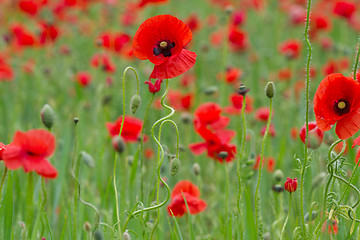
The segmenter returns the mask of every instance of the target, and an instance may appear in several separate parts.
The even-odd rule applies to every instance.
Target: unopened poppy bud
[[[97,229],[94,233],[94,239],[97,240],[103,240],[104,238],[102,232],[98,230]]]
[[[130,111],[131,109],[132,114],[136,114],[135,113],[138,109],[139,108],[141,103],[141,99],[140,95],[137,94],[133,96],[131,100],[130,107]]]
[[[192,122],[192,115],[190,113],[184,112],[181,114],[181,120],[184,124],[188,124]]]
[[[323,183],[326,178],[327,174],[324,172],[322,172],[316,176],[313,180],[312,183],[312,187],[313,189],[317,187]]]
[[[180,166],[181,164],[179,159],[177,158],[173,158],[170,163],[170,174],[173,176],[175,176],[178,172],[180,168]]]
[[[293,179],[292,179],[288,177],[287,178],[287,179],[284,185],[286,191],[290,192],[291,193],[295,191],[296,191],[297,187],[297,178]]]
[[[83,226],[85,231],[88,232],[92,231],[91,230],[91,225],[87,220],[85,223],[84,221],[84,226]]]
[[[75,117],[73,120],[75,124],[75,125],[79,122],[79,118]]]
[[[228,156],[228,152],[224,151],[221,151],[218,155],[218,157],[223,159],[224,161]]]
[[[211,86],[207,87],[205,90],[204,88],[204,93],[209,96],[214,94],[218,92],[218,87],[216,86]]]
[[[267,97],[269,98],[273,98],[273,97],[275,93],[275,87],[273,82],[268,82],[265,88],[265,92]]]
[[[239,87],[237,92],[239,92],[237,93],[243,96],[245,96],[247,93],[248,92],[251,90],[249,89],[243,84],[241,84],[240,87]]]
[[[273,176],[275,181],[277,182],[281,182],[284,176],[282,171],[279,169],[278,169],[274,172]]]
[[[194,163],[192,169],[193,167],[193,171],[196,176],[198,176],[200,174],[201,168],[199,164],[198,163]]]
[[[112,144],[115,150],[119,153],[125,152],[124,151],[126,147],[126,145],[122,137],[118,135],[112,138]]]
[[[130,240],[131,238],[130,239],[130,235],[126,230],[123,235],[123,238],[121,239],[126,240]]]
[[[279,193],[284,191],[284,187],[283,186],[279,184],[276,184],[272,186],[272,190],[278,193]]]
[[[92,168],[95,167],[95,163],[94,160],[91,155],[84,151],[81,151],[80,156],[82,161],[84,161],[84,163],[88,166]]]
[[[41,118],[42,122],[46,128],[51,129],[52,125],[53,126],[55,118],[55,114],[53,110],[50,105],[46,104],[45,104],[41,110]]]

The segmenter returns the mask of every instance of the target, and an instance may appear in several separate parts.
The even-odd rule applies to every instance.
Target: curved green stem
[[[339,201],[339,205],[341,202],[344,198],[350,187],[350,184],[355,176],[356,170],[357,170],[360,163],[358,163],[360,162],[356,163],[351,175],[349,180],[349,184],[347,185],[345,190]]]
[[[123,113],[121,125],[119,133],[120,138],[121,136],[124,124],[125,116],[125,111],[126,113],[125,106],[126,106],[125,101],[125,80],[126,74],[128,70],[132,70],[134,72],[137,82],[137,94],[139,94],[139,90],[140,88],[138,75],[135,69],[134,68],[129,66],[129,67],[126,68],[123,73],[122,85],[123,105]],[[121,229],[120,220],[119,206],[118,193],[116,183],[116,174],[117,156],[117,152],[115,155],[114,165],[113,176],[114,191],[115,193],[116,209],[117,219],[118,229],[118,233],[120,237],[122,233]]]
[[[242,134],[243,132],[242,139],[241,148],[237,163],[237,169],[238,187],[238,191],[237,204],[238,214],[240,214],[241,210],[240,204],[241,196],[241,174],[240,163],[243,156],[246,138],[246,123],[244,111],[246,103],[246,96],[243,96],[243,103],[241,111],[241,113],[243,125]]]
[[[260,159],[259,166],[258,179],[255,194],[255,214],[256,216],[255,221],[256,227],[258,234],[258,238],[262,238],[262,228],[260,221],[261,223],[261,209],[260,205],[261,205],[259,189],[260,185],[261,176],[262,164],[264,156],[264,153],[265,143],[269,132],[270,124],[272,116],[272,98],[270,98],[269,115],[266,127],[266,129],[262,142]]]
[[[168,80],[166,80],[166,89],[161,99],[161,105],[165,108],[171,111],[168,115],[156,121],[153,125],[151,131],[151,135],[153,139],[156,143],[158,147],[159,150],[160,148],[160,159],[158,158],[157,174],[158,180],[162,182],[162,183],[165,187],[167,191],[167,196],[165,200],[159,204],[149,207],[141,209],[129,214],[129,215],[124,225],[124,229],[126,229],[128,223],[131,218],[140,213],[157,209],[161,207],[167,203],[170,198],[170,189],[166,182],[161,178],[160,172],[162,163],[164,159],[164,150],[161,144],[157,138],[155,136],[154,131],[156,126],[162,122],[170,118],[174,115],[175,111],[174,109],[164,103],[164,100],[167,95],[168,91]]]
[[[2,191],[5,180],[8,173],[8,168],[5,167],[3,176],[1,181],[0,188],[0,204],[2,199],[2,197],[1,199],[2,195]]]
[[[308,0],[307,11],[306,25],[304,35],[305,33],[305,40],[308,46],[308,56],[306,68],[306,94],[305,92],[306,98],[306,119],[305,117],[306,130],[304,150],[304,160],[301,172],[300,187],[300,208],[301,220],[303,232],[304,239],[307,240],[307,236],[305,223],[304,212],[304,182],[305,172],[307,167],[308,155],[308,150],[309,120],[309,99],[310,77],[310,63],[312,54],[312,50],[308,35],[310,16],[311,0]]]
[[[281,234],[280,240],[284,239],[283,238],[283,235],[285,231],[285,228],[287,224],[290,214],[291,210],[292,196],[290,192],[290,194],[289,207],[287,216],[282,229]]]

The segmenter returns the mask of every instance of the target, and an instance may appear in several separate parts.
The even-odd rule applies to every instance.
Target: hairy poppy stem
[[[237,169],[238,187],[238,192],[237,205],[238,213],[240,216],[241,210],[240,204],[241,196],[241,187],[242,189],[241,182],[241,175],[240,162],[243,156],[246,138],[246,121],[244,112],[246,103],[246,96],[243,96],[243,103],[241,111],[242,120],[243,124],[242,135],[242,139],[241,148],[237,163]]]
[[[287,224],[290,214],[291,210],[292,196],[291,192],[290,194],[289,201],[289,206],[288,213],[283,226],[281,233],[280,240],[284,239],[283,238],[284,232],[285,232],[285,228]]]
[[[360,54],[360,36],[359,38],[359,42],[358,44],[356,58],[354,68],[354,76],[353,76],[355,81],[357,80],[356,77],[358,65]]]
[[[134,68],[129,66],[129,67],[126,68],[123,73],[122,85],[123,105],[123,114],[119,135],[121,137],[122,132],[125,119],[125,80],[126,74],[128,70],[132,70],[134,72],[137,82],[137,94],[139,94],[139,90],[140,88],[138,75],[135,69]],[[114,188],[116,205],[117,223],[116,223],[118,227],[118,233],[120,237],[122,233],[120,222],[119,202],[118,197],[118,193],[116,183],[116,168],[118,156],[116,152],[115,157],[114,163],[113,180]],[[123,198],[125,197],[124,195]]]
[[[308,0],[307,11],[306,23],[304,35],[305,35],[305,40],[308,46],[308,57],[306,67],[306,89],[305,93],[306,103],[306,113],[305,117],[306,131],[304,149],[304,160],[301,171],[300,184],[300,214],[302,226],[302,231],[304,239],[307,240],[307,236],[306,229],[304,214],[304,182],[305,174],[307,166],[308,158],[308,148],[309,126],[309,100],[310,78],[310,65],[312,53],[312,50],[308,34],[310,18],[310,16],[311,0]]]
[[[156,143],[160,151],[160,155],[158,155],[158,161],[157,172],[158,182],[158,186],[160,181],[165,187],[167,191],[167,196],[165,200],[157,205],[145,208],[132,212],[129,213],[129,215],[124,224],[124,229],[126,230],[127,225],[131,218],[140,213],[157,209],[163,206],[167,203],[170,198],[170,189],[166,182],[161,178],[160,172],[162,163],[164,159],[164,150],[161,144],[157,138],[155,136],[154,132],[155,128],[158,124],[162,123],[170,118],[174,115],[175,111],[174,109],[164,103],[164,100],[167,95],[168,91],[168,80],[166,80],[166,89],[161,99],[161,105],[165,108],[171,111],[169,114],[162,118],[156,121],[153,125],[151,131],[151,135],[153,139]],[[178,148],[177,150],[177,156],[178,154]],[[178,130],[177,132],[177,137],[178,135]],[[155,230],[153,229],[152,233]]]
[[[272,116],[272,98],[269,98],[270,102],[269,107],[269,116],[267,122],[266,128],[262,142],[260,158],[258,175],[258,179],[255,194],[255,223],[258,235],[258,238],[261,239],[263,238],[263,231],[261,211],[261,204],[259,188],[260,188],[261,174],[262,166],[264,155],[264,153],[265,143],[269,132],[270,124]]]

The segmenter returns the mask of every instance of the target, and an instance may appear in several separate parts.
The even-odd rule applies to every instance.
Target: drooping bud
[[[194,163],[192,167],[193,169],[194,174],[197,176],[200,174],[201,170],[201,168],[199,164],[198,163]]]
[[[79,118],[75,117],[73,120],[75,124],[76,126],[79,121]]]
[[[277,181],[277,183],[282,181],[283,177],[284,177],[283,172],[279,169],[278,169],[274,172],[273,176],[276,183]]]
[[[84,163],[88,166],[92,168],[95,167],[95,163],[93,157],[91,155],[84,151],[81,151],[80,153],[80,157],[83,162],[84,160]]]
[[[170,163],[170,174],[173,176],[175,176],[178,172],[180,168],[180,166],[181,164],[179,159],[177,158],[173,158]]]
[[[123,234],[123,238],[121,239],[126,240],[131,240],[130,235],[128,232],[129,231],[125,231]]]
[[[118,135],[112,138],[112,144],[115,150],[119,153],[123,153],[126,147],[125,141],[124,140],[121,136]]]
[[[55,114],[53,110],[50,105],[46,104],[45,104],[41,110],[41,119],[44,126],[50,130],[54,123],[55,119]]]
[[[94,239],[97,240],[103,240],[104,238],[102,232],[98,230],[95,230],[94,235]]]
[[[84,226],[83,226],[85,231],[88,232],[92,231],[91,230],[91,225],[87,220],[85,223],[84,221]]]
[[[133,96],[131,100],[130,107],[130,111],[131,109],[132,114],[136,114],[135,113],[138,109],[139,108],[141,103],[141,99],[140,95],[137,94]]]
[[[268,82],[265,88],[265,92],[267,97],[269,98],[273,98],[273,97],[275,93],[275,87],[273,82]]]

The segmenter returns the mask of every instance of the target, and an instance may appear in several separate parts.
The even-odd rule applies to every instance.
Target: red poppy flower
[[[337,15],[345,18],[350,19],[355,11],[356,7],[354,3],[347,1],[337,1],[334,6],[333,13]]]
[[[19,2],[19,6],[20,10],[32,16],[35,16],[38,12],[39,8],[39,4],[38,4],[33,0],[22,0]]]
[[[315,121],[311,122],[309,122],[309,132],[308,147],[315,149],[319,147],[321,144],[323,139],[324,133],[323,131],[318,128]],[[299,133],[301,141],[305,144],[306,130],[306,124],[304,124]]]
[[[194,154],[199,155],[207,151],[207,155],[212,158],[222,163],[224,162],[222,158],[219,156],[220,152],[227,152],[227,157],[225,158],[225,162],[229,162],[235,159],[236,146],[229,143],[236,133],[234,131],[221,129],[213,132],[203,126],[201,126],[196,129],[197,133],[206,141],[204,142],[189,144],[190,149]]]
[[[269,136],[274,137],[276,136],[276,132],[275,128],[273,124],[270,124],[269,129],[269,133],[268,131]],[[266,126],[263,126],[262,130],[261,128],[261,135],[264,136],[266,131]]]
[[[290,58],[296,58],[299,56],[301,49],[301,42],[297,40],[287,40],[280,45],[279,49],[280,53],[281,53],[286,56]]]
[[[337,73],[335,74],[331,74],[324,78],[318,87],[314,97],[314,110],[318,128],[323,131],[328,131],[336,122],[336,134],[341,139],[347,139],[356,133],[360,128],[360,84],[352,79],[353,78],[343,76],[342,74]]]
[[[59,30],[58,29],[55,25],[43,22],[40,22],[41,31],[40,34],[40,38],[39,40],[40,44],[44,44],[48,42],[54,42],[57,38],[59,34]]]
[[[140,8],[141,8],[150,3],[155,3],[153,4],[157,3],[155,4],[164,3],[165,3],[169,0],[140,0],[137,6]]]
[[[115,64],[113,63],[108,55],[104,53],[97,53],[99,54],[95,54],[91,59],[91,64],[92,66],[97,68],[98,67],[102,67],[103,70],[109,73],[111,73],[115,72],[116,68],[115,69]]]
[[[150,77],[156,79],[165,79],[177,77],[190,69],[195,64],[196,58],[196,53],[189,51],[183,48],[192,40],[192,33],[185,23],[175,17],[168,15],[158,15],[147,20],[141,24],[134,37],[133,42],[133,50],[136,57],[142,60],[147,59],[155,65]]]
[[[144,83],[147,84],[148,84],[149,88],[149,92],[154,93],[158,92],[158,90],[159,92],[161,88],[161,84],[163,80],[161,79],[157,79],[154,84],[152,83],[150,79]]]
[[[266,162],[267,166],[267,170],[269,173],[273,172],[276,164],[275,159],[272,157],[265,158],[264,156],[262,164],[263,167]],[[261,157],[259,156],[257,156],[256,161],[253,167],[254,170],[258,170],[260,163]]]
[[[0,81],[11,81],[13,79],[14,75],[13,69],[11,67],[5,60],[0,57]]]
[[[75,77],[77,82],[82,86],[84,87],[88,86],[91,82],[91,75],[87,72],[83,71],[85,72],[81,72],[77,73]]]
[[[6,146],[6,149],[3,151],[2,156],[6,167],[13,170],[23,167],[25,172],[36,171],[40,175],[47,178],[56,178],[57,174],[57,170],[50,164],[47,158],[52,155],[55,149],[55,137],[49,132],[45,130],[39,129],[36,129],[25,132],[17,131],[14,137],[13,142]]]
[[[168,95],[169,104],[176,110],[185,111],[183,110],[188,111],[192,105],[193,98],[193,94],[191,93],[186,94],[182,94],[181,91],[173,90],[169,90]]]
[[[333,219],[325,221],[322,227],[322,232],[325,232],[326,231],[326,227],[328,227],[328,233],[329,235],[334,234],[334,235],[338,234],[338,227],[337,220]]]
[[[244,50],[247,48],[248,44],[247,36],[246,32],[234,26],[233,25],[230,29],[228,39],[233,49],[237,51]]]
[[[36,41],[35,38],[32,33],[27,30],[23,26],[19,24],[14,24],[11,29],[16,41],[15,43],[20,46],[30,46],[35,45]]]
[[[290,192],[291,193],[295,191],[296,191],[298,183],[297,180],[297,178],[293,179],[292,179],[288,177],[287,178],[287,179],[284,185],[286,191]]]
[[[129,116],[125,116],[123,130],[122,128],[122,133],[121,135],[125,141],[126,142],[135,142],[139,139],[143,125],[143,123],[140,119],[133,117]],[[106,125],[107,128],[111,137],[113,137],[119,135],[120,130],[122,121],[122,116],[121,116],[114,122],[116,123],[107,122]]]
[[[3,151],[6,149],[6,145],[1,142],[0,143],[0,160],[3,160],[2,155]]]
[[[231,95],[229,97],[232,104],[231,106],[225,107],[224,111],[228,114],[240,114],[241,112],[242,107],[243,103],[243,95],[237,94],[235,93]],[[253,109],[253,105],[252,107],[253,100],[250,96],[246,96],[246,101],[245,112],[250,113]]]
[[[255,118],[260,121],[265,122],[267,122],[269,117],[270,111],[268,107],[261,107],[257,109],[255,115],[256,115]]]
[[[206,201],[199,199],[200,195],[199,189],[191,182],[187,180],[184,180],[177,183],[174,188],[171,194],[171,202],[167,209],[170,216],[174,215],[176,217],[181,217],[187,212],[187,208],[184,199],[185,197],[190,213],[191,214],[197,214],[205,210],[207,206]]]

